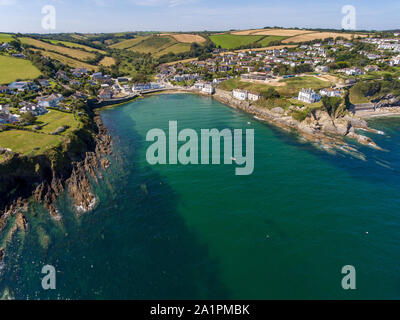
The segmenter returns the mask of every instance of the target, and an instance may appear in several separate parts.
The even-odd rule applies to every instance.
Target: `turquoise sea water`
[[[154,96],[102,112],[102,117],[114,140],[114,153],[111,166],[96,189],[100,202],[94,211],[79,217],[74,214],[67,196],[60,199],[59,207],[63,217],[62,223],[56,223],[37,205],[28,216],[29,231],[26,235],[16,234],[9,246],[9,253],[0,272],[0,292],[7,288],[15,298],[106,299],[225,299],[321,299],[400,298],[400,119],[378,119],[371,121],[371,126],[383,131],[386,135],[373,135],[374,140],[387,151],[379,151],[357,146],[367,160],[342,154],[332,155],[301,141],[298,137],[267,125],[209,98],[179,94]],[[167,129],[170,120],[177,120],[179,129],[255,129],[255,170],[251,176],[235,176],[233,165],[163,165],[151,166],[146,162],[145,153],[149,144],[145,139],[148,130],[155,128]],[[41,267],[46,264],[52,264],[57,269],[57,290],[45,292],[41,287]],[[352,264],[357,270],[356,290],[344,291],[341,286],[341,268]]]

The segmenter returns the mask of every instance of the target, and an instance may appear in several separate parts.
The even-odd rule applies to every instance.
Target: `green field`
[[[276,41],[281,41],[285,39],[287,39],[287,37],[283,36],[266,36],[266,37],[262,39],[257,42],[258,43],[262,46],[260,47],[265,47],[269,46],[271,42]]]
[[[110,48],[126,50],[143,53],[149,53],[157,57],[158,57],[171,52],[175,54],[186,52],[190,50],[190,43],[183,43],[179,42],[171,36],[165,35],[162,36],[154,35],[152,36],[139,36],[134,39],[125,40],[121,42],[111,45]]]
[[[251,44],[260,40],[264,37],[262,36],[235,35],[229,34],[221,34],[217,35],[213,35],[209,36],[210,40],[216,45],[222,47],[220,48],[229,49],[234,49],[243,46]]]
[[[269,46],[271,42],[276,41],[281,41],[289,37],[284,36],[278,36],[270,35],[272,36],[258,35],[244,35],[222,34],[212,35],[208,38],[216,45],[222,48],[227,49],[235,49],[241,46],[246,46],[255,43],[260,44],[261,47],[265,47]]]
[[[177,43],[164,49],[160,51],[155,53],[154,55],[157,57],[161,56],[165,54],[171,53],[177,54],[189,51],[191,46],[190,44],[184,43]]]
[[[62,44],[71,48],[75,48],[82,49],[93,52],[98,52],[101,54],[105,54],[105,52],[101,50],[87,46],[80,44],[72,42],[55,40],[44,39],[44,40],[49,41],[53,44],[57,45],[58,44]]]
[[[63,126],[67,126],[70,128],[60,135],[65,135],[69,132],[74,130],[78,128],[80,122],[74,119],[73,113],[62,112],[57,110],[49,110],[48,113],[38,117],[35,125],[28,126],[27,128],[32,129],[36,125],[42,127],[38,132],[46,133],[50,134],[59,128]]]
[[[63,137],[55,135],[50,135],[37,133],[29,131],[19,130],[10,130],[8,131],[0,132],[0,147],[4,148],[8,148],[17,153],[24,155],[29,155],[27,154],[35,155],[43,153],[48,150],[60,144],[64,139]]]
[[[327,81],[321,80],[313,76],[304,76],[302,77],[298,77],[286,79],[279,81],[286,83],[286,85],[274,88],[281,94],[285,96],[290,97],[294,95],[297,96],[298,92],[303,88],[310,88],[316,90],[320,90],[320,89],[329,87],[334,84]]]
[[[70,58],[63,55],[52,52],[42,50],[38,50],[41,54],[41,55],[50,57],[50,58],[58,61],[73,68],[86,68],[89,70],[94,71],[98,69],[98,67],[87,63],[81,62],[81,61]]]
[[[222,82],[219,86],[221,89],[231,91],[236,88],[249,90],[250,91],[260,92],[264,91],[270,87],[272,87],[280,93],[284,97],[290,98],[297,95],[299,91],[303,88],[310,88],[316,90],[328,87],[331,85],[329,82],[318,79],[312,76],[305,76],[303,77],[299,77],[288,79],[280,80],[286,84],[279,86],[270,86],[266,84],[261,84],[248,82],[244,82],[237,78],[232,79]]]
[[[6,56],[0,56],[0,84],[8,84],[18,79],[25,80],[30,80],[39,77],[41,73],[30,61]]]
[[[72,58],[82,60],[88,60],[93,59],[96,57],[94,53],[84,51],[76,49],[69,48],[61,46],[54,45],[41,41],[32,38],[22,37],[23,38],[19,38],[22,43],[25,44],[33,46],[37,48],[46,50],[47,51],[57,52],[59,54],[66,55]]]
[[[0,44],[4,42],[9,42],[13,40],[12,35],[8,34],[0,33]]]
[[[177,43],[178,42],[171,37],[167,36],[152,36],[142,41],[136,45],[130,48],[129,49],[129,50],[142,53],[156,53],[161,51]]]
[[[151,37],[149,36],[138,36],[137,38],[125,40],[109,46],[110,48],[121,49],[128,49],[132,47],[149,38]]]
[[[349,94],[350,102],[353,104],[359,104],[366,103],[370,103],[370,100],[366,97],[354,87],[353,87],[349,90]]]

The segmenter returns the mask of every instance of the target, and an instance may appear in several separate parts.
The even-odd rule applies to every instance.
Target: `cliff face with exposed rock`
[[[109,165],[107,157],[111,152],[111,139],[101,121],[100,117],[97,113],[91,119],[90,125],[74,133],[58,148],[52,149],[44,155],[29,157],[15,155],[0,166],[0,231],[8,217],[17,213],[23,208],[27,206],[27,199],[32,197],[46,208],[54,219],[61,219],[55,204],[59,194],[67,190],[76,207],[77,212],[83,212],[91,210],[94,206],[96,200],[91,188],[89,176],[96,180],[101,177],[98,171],[100,167],[104,169]]]
[[[301,134],[307,140],[324,144],[328,144],[335,147],[341,147],[346,144],[342,137],[348,137],[357,141],[362,144],[380,149],[370,138],[356,133],[355,129],[360,128],[370,131],[366,122],[356,117],[348,116],[336,118],[331,117],[326,111],[320,110],[314,110],[302,121],[298,121],[291,116],[289,112],[280,107],[274,108],[270,110],[266,108],[262,108],[245,101],[241,101],[234,99],[230,93],[223,90],[217,89],[214,98],[232,107],[237,108],[254,115],[261,120],[265,120],[287,130],[294,130]]]
[[[385,108],[396,107],[400,107],[400,97],[396,96],[392,94],[389,94],[377,100],[374,100],[371,102],[376,104],[376,108]]]

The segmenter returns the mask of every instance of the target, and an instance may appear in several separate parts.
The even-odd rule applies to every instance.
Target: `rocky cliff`
[[[282,108],[278,107],[270,110],[266,108],[262,108],[245,101],[241,101],[234,99],[230,93],[223,90],[217,89],[214,97],[218,100],[235,108],[237,108],[249,113],[253,114],[260,119],[265,120],[287,130],[295,130],[308,140],[321,143],[327,146],[341,148],[347,144],[343,141],[343,137],[354,139],[360,143],[375,148],[379,148],[370,138],[356,133],[354,129],[361,128],[370,131],[375,131],[370,129],[365,121],[357,117],[349,115],[342,117],[335,118],[330,116],[326,111],[320,110],[313,110],[303,121],[299,121],[293,118],[290,114],[290,109],[286,111]],[[299,108],[294,106],[292,108]]]
[[[400,97],[392,94],[388,94],[379,99],[370,101],[373,103],[375,103],[377,109],[378,108],[383,108],[400,107]]]
[[[0,165],[0,231],[9,216],[16,214],[23,208],[27,206],[27,199],[32,197],[44,206],[55,219],[61,219],[55,205],[58,196],[67,189],[79,213],[92,209],[95,203],[95,197],[90,187],[89,176],[96,180],[100,177],[98,171],[100,167],[105,169],[108,165],[107,155],[111,154],[111,139],[103,125],[98,114],[93,114],[88,125],[68,136],[65,142],[59,147],[51,150],[45,154],[31,157],[14,155],[7,162]]]

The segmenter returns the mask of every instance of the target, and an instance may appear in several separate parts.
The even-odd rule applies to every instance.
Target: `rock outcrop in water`
[[[82,162],[78,162],[74,168],[70,177],[67,181],[67,184],[70,196],[74,201],[75,206],[79,212],[84,212],[93,209],[96,202],[96,197],[92,191],[88,175],[98,183],[98,178],[102,178],[100,168],[104,170],[109,166],[109,160],[104,157],[111,153],[111,139],[98,116],[95,119],[99,132],[96,138],[96,147],[94,152],[87,152],[85,158]]]
[[[265,120],[287,130],[295,130],[301,134],[307,140],[320,143],[330,147],[336,147],[341,148],[347,144],[343,141],[343,137],[347,137],[355,140],[362,144],[379,149],[379,147],[368,137],[356,133],[354,129],[361,128],[371,131],[365,121],[356,117],[349,116],[337,118],[332,118],[326,111],[320,110],[313,110],[302,122],[298,121],[289,115],[283,108],[278,107],[270,110],[266,108],[262,108],[245,101],[240,101],[233,98],[229,92],[223,90],[217,89],[214,98],[233,107],[254,115],[261,120]]]
[[[101,175],[100,169],[106,169],[109,165],[109,161],[106,157],[111,154],[111,139],[98,114],[94,114],[88,125],[72,135],[58,148],[53,149],[44,155],[32,157],[25,157],[14,154],[0,166],[0,232],[4,229],[9,218],[16,218],[5,236],[5,246],[10,241],[14,233],[18,231],[25,232],[28,226],[27,220],[23,214],[28,211],[29,199],[32,198],[44,206],[54,220],[60,220],[61,216],[58,211],[55,204],[60,194],[67,190],[75,206],[76,212],[80,214],[92,210],[97,202],[91,186],[90,177],[97,182]],[[0,250],[0,264],[5,257],[6,247],[2,246]]]
[[[24,157],[15,155],[0,166],[0,230],[3,229],[9,217],[16,215],[15,226],[20,229],[26,230],[26,218],[19,212],[27,210],[29,198],[33,197],[36,201],[43,204],[53,218],[57,220],[62,219],[55,205],[59,195],[67,190],[75,205],[77,212],[81,213],[93,209],[96,199],[92,191],[89,176],[95,181],[102,177],[99,168],[106,169],[110,161],[105,157],[111,153],[111,139],[102,123],[99,115],[95,114],[91,119],[90,126],[79,130],[69,137],[61,146],[50,151],[44,155],[32,157]]]

